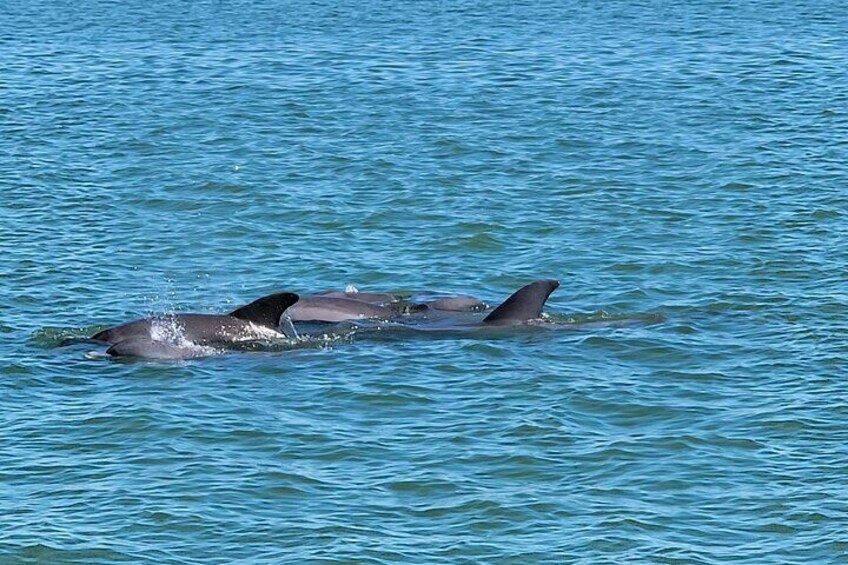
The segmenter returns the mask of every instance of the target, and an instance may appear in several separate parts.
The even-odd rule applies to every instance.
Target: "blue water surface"
[[[767,564],[848,563],[848,221],[848,4],[841,2],[491,1],[136,1],[0,0],[0,563],[401,563],[490,564],[568,563]],[[493,304],[538,277],[561,279],[547,309],[559,320],[636,319],[646,323],[483,335],[352,332],[293,349],[248,351],[183,362],[119,362],[91,355],[96,345],[60,343],[145,314],[179,311],[223,312],[273,291],[309,292],[355,285],[363,290],[456,292],[476,295]]]

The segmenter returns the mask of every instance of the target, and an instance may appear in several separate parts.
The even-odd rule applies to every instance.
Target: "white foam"
[[[185,331],[183,327],[175,316],[164,316],[151,319],[150,338],[155,341],[159,341],[183,347],[194,345],[193,343],[188,341],[185,336]]]
[[[275,329],[250,323],[248,329],[247,327],[237,341],[251,341],[259,339],[270,340],[285,338],[285,334]]]

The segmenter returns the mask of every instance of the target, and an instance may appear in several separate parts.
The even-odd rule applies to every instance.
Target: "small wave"
[[[600,328],[617,328],[641,325],[659,324],[666,321],[666,316],[656,312],[627,314],[611,314],[605,311],[599,311],[594,313],[584,314],[572,314],[544,313],[542,319],[542,324],[548,324],[555,327],[564,327],[585,329]]]
[[[30,338],[31,343],[39,347],[48,349],[85,341],[92,335],[105,328],[106,326],[100,325],[95,326],[77,327],[64,328],[48,326],[34,332]]]

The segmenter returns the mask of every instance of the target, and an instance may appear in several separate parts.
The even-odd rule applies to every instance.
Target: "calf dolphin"
[[[98,332],[90,339],[114,345],[129,340],[134,340],[132,344],[112,349],[112,354],[120,355],[124,351],[132,351],[135,356],[145,356],[145,352],[160,358],[166,350],[171,354],[185,342],[195,345],[210,345],[232,343],[240,341],[279,337],[284,335],[276,330],[282,314],[299,299],[297,294],[285,292],[266,296],[224,315],[188,313],[180,313],[138,320]]]

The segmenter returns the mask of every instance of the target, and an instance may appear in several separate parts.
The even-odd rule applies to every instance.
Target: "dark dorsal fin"
[[[487,324],[505,324],[514,323],[540,318],[543,307],[548,297],[559,285],[558,280],[539,280],[525,286],[514,293],[482,321]]]
[[[260,325],[272,328],[276,328],[285,310],[294,304],[299,300],[299,295],[292,293],[284,292],[270,295],[258,299],[229,313],[229,315],[234,317]]]

